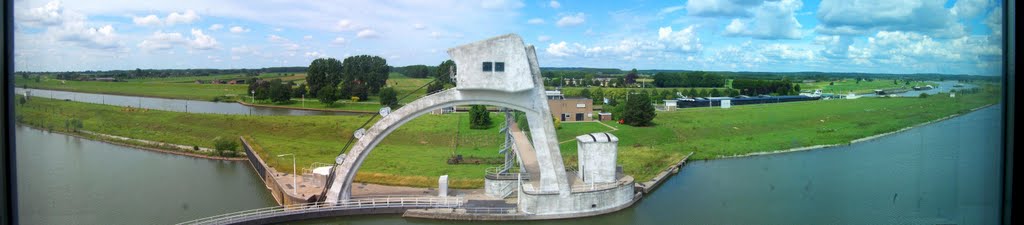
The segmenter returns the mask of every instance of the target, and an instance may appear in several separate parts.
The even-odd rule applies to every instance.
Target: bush
[[[470,125],[471,129],[486,129],[490,127],[492,123],[490,117],[490,113],[485,106],[481,105],[473,105],[470,109],[469,113],[470,115]]]
[[[381,105],[388,106],[394,108],[396,107],[398,103],[397,94],[393,87],[388,87],[380,90],[379,97],[380,95],[380,101]]]
[[[928,96],[928,94],[926,93],[921,93],[919,96],[919,98],[927,98]]]
[[[622,118],[626,124],[633,126],[645,126],[649,125],[651,120],[656,116],[654,106],[650,104],[648,95],[643,92],[630,96],[624,105],[625,106]]]
[[[221,156],[234,156],[239,144],[235,141],[233,139],[225,138],[219,136],[213,139],[214,145],[215,153]]]

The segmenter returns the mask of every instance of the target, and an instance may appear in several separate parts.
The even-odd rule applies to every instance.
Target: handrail
[[[324,203],[306,203],[253,209],[207,217],[184,222],[178,224],[227,224],[237,222],[249,221],[258,219],[315,212],[320,212],[342,210],[374,208],[397,208],[406,207],[429,208],[456,208],[463,205],[464,199],[460,197],[424,197],[394,196],[393,197],[373,198],[355,198],[344,201],[334,205],[328,205]]]

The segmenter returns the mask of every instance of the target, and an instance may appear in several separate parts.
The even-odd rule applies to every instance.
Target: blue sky
[[[204,0],[146,1],[122,0],[75,1],[15,0],[15,66],[18,71],[64,71],[148,68],[255,68],[285,66],[304,66],[319,56],[339,58],[364,54],[382,56],[393,66],[418,64],[435,65],[448,58],[446,48],[506,33],[519,33],[528,44],[536,45],[541,66],[736,71],[796,71],[963,74],[994,75],[1001,74],[1002,1],[980,0],[927,1],[921,0],[765,1],[761,0],[619,1],[486,0],[482,1],[441,0],[423,1],[230,1]]]

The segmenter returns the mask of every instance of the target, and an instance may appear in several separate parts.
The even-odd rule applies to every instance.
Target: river
[[[1001,106],[997,105],[947,120],[861,143],[818,150],[739,158],[690,162],[680,172],[634,206],[612,214],[571,220],[530,221],[534,224],[804,224],[990,224],[998,222],[1001,203]],[[149,152],[20,127],[17,131],[20,216],[25,224],[161,224],[179,222],[220,213],[274,205],[266,190],[246,162],[222,162]],[[406,219],[396,215],[381,216],[360,216],[304,221],[300,224],[446,224],[467,222]],[[509,222],[492,222],[484,224],[505,224]]]
[[[22,95],[28,90],[31,96],[42,97],[92,103],[122,106],[181,112],[198,113],[232,114],[247,115],[361,115],[361,113],[321,111],[313,110],[305,110],[263,107],[253,107],[244,105],[234,102],[215,102],[147,97],[112,95],[37,89],[32,89],[16,88],[14,92],[18,95]]]

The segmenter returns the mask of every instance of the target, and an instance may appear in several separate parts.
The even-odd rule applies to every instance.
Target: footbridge
[[[434,197],[412,196],[377,196],[373,197],[352,198],[343,203],[334,204],[314,203],[288,205],[255,209],[208,217],[184,222],[179,224],[268,224],[299,220],[311,219],[349,215],[354,215],[396,213],[401,213],[409,209],[453,208],[457,208],[465,204],[465,199],[457,197]]]

